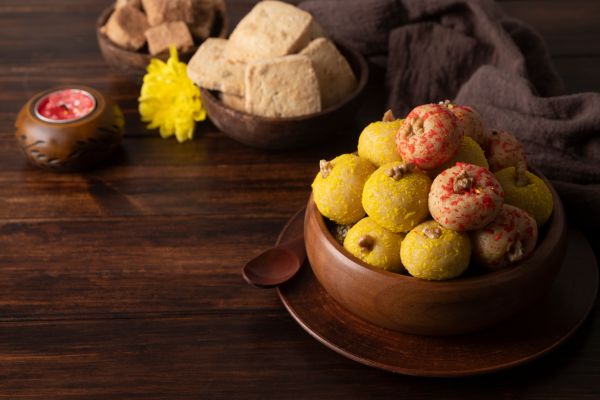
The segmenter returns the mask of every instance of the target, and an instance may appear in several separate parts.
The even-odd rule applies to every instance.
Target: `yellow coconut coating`
[[[375,167],[367,160],[352,154],[343,154],[330,161],[327,173],[319,172],[312,184],[313,198],[318,209],[322,215],[339,224],[346,225],[355,223],[366,215],[361,203],[361,198],[364,185],[369,176],[375,171]]]
[[[529,213],[535,220],[538,226],[542,226],[549,218],[553,209],[553,202],[552,193],[544,181],[529,171],[525,172],[530,184],[523,186],[516,185],[516,171],[515,167],[507,167],[495,173],[495,174],[503,189],[505,194],[505,203],[515,206]]]
[[[374,267],[393,272],[401,272],[403,269],[400,257],[400,249],[404,234],[399,234],[393,233],[382,227],[370,218],[366,217],[361,220],[350,229],[347,234],[343,244],[345,249],[353,255],[368,264]]]
[[[463,232],[458,232],[444,228],[435,221],[426,221],[416,227],[408,233],[402,243],[400,251],[402,263],[408,272],[415,277],[428,280],[448,280],[459,276],[468,268],[471,252],[471,246],[468,235]],[[439,237],[435,237],[435,232],[439,233]]]
[[[365,184],[362,196],[362,204],[367,214],[376,222],[383,227],[395,233],[409,231],[429,216],[428,203],[428,196],[431,185],[431,180],[425,172],[415,169],[398,179],[389,176],[389,172],[395,167],[402,166],[403,162],[391,162],[383,165],[372,174]]]
[[[358,141],[358,152],[359,156],[365,158],[378,167],[384,164],[395,161],[401,161],[401,158],[396,149],[395,138],[396,133],[402,124],[402,119],[391,121],[379,121],[369,124],[362,132]]]
[[[475,140],[468,136],[464,136],[457,152],[450,160],[434,171],[430,176],[435,176],[437,175],[446,169],[453,167],[458,162],[467,163],[483,167],[489,170],[489,165],[483,150]]]

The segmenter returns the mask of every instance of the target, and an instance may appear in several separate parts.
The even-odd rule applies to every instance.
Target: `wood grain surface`
[[[600,397],[600,309],[597,305],[591,318],[571,340],[555,352],[529,365],[495,375],[455,380],[414,379],[371,369],[341,357],[307,335],[285,310],[274,291],[254,289],[244,283],[239,272],[245,261],[272,245],[287,219],[305,204],[319,159],[353,150],[360,126],[336,143],[296,152],[271,152],[249,149],[220,133],[209,123],[200,124],[194,141],[183,144],[160,139],[157,132],[145,130],[136,109],[140,83],[109,69],[97,48],[94,21],[110,0],[1,0],[0,5],[0,295],[0,398],[61,399],[359,399],[400,398],[423,399],[596,399]],[[14,123],[18,110],[32,95],[56,84],[82,83],[97,88],[117,101],[125,113],[127,126],[122,151],[104,168],[82,174],[55,174],[28,166],[14,139]],[[593,0],[525,0],[501,2],[503,9],[535,26],[548,41],[556,64],[570,91],[600,90],[600,3]],[[358,115],[360,125],[380,116],[383,107],[378,80],[374,77],[369,99]],[[229,14],[233,27],[256,1],[228,0]]]

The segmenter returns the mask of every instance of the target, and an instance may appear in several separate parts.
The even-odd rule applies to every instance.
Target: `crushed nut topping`
[[[405,175],[413,170],[415,166],[411,163],[406,163],[398,165],[397,165],[391,168],[386,171],[386,175],[397,181],[398,180],[399,180]]]
[[[323,178],[327,178],[331,172],[333,168],[333,165],[329,161],[322,159],[319,163],[320,172]]]
[[[403,123],[398,132],[398,135],[407,138],[414,135],[422,135],[424,132],[424,122],[422,118],[417,117],[411,120],[407,120]]]
[[[370,251],[374,248],[375,240],[372,236],[368,235],[364,235],[359,239],[358,244],[364,251]]]
[[[515,170],[515,185],[518,187],[522,187],[527,186],[532,183],[531,182],[531,181],[527,174],[527,170],[526,166],[524,162],[520,162],[516,165]]]
[[[455,107],[455,106],[451,101],[447,99],[448,100],[441,101],[438,103],[439,105],[447,107],[449,109],[451,109]]]
[[[391,109],[388,109],[384,114],[382,120],[384,122],[391,122],[396,120],[396,119]]]
[[[454,193],[459,193],[463,192],[468,191],[473,187],[474,182],[474,178],[468,175],[467,171],[464,171],[455,177],[453,185],[453,189]]]
[[[441,229],[438,227],[432,227],[426,226],[422,231],[425,236],[431,239],[436,239],[440,237],[442,233]]]
[[[507,253],[507,257],[510,262],[514,262],[518,261],[522,259],[524,255],[524,251],[522,243],[520,240],[516,240],[510,247]]]

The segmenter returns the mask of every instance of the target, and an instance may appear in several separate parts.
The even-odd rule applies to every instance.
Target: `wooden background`
[[[418,379],[394,375],[355,364],[324,347],[302,330],[284,310],[274,291],[263,291],[246,286],[239,275],[244,262],[272,244],[287,219],[305,203],[318,160],[353,148],[358,131],[350,133],[346,142],[298,152],[267,152],[249,149],[224,137],[209,123],[200,124],[195,141],[181,145],[145,130],[136,111],[139,84],[108,69],[100,55],[95,39],[94,22],[109,0],[1,0],[0,15],[0,398],[132,399],[187,398],[228,399],[285,398],[370,399],[395,397],[415,399],[600,399],[600,307],[572,340],[550,355],[534,363],[507,372],[475,378],[448,380]],[[15,113],[30,96],[55,84],[84,83],[106,92],[121,104],[127,119],[127,134],[122,151],[110,167],[85,174],[52,174],[27,166],[13,139]],[[501,2],[503,9],[533,25],[547,40],[557,66],[571,91],[600,91],[600,1],[564,1],[532,0]],[[228,0],[229,13],[235,24],[251,7],[253,1]],[[360,115],[362,123],[378,116],[375,99]]]

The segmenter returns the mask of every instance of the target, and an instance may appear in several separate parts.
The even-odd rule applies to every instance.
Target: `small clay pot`
[[[124,128],[124,117],[119,107],[96,90],[83,86],[70,86],[68,87],[56,87],[35,95],[23,107],[18,114],[16,122],[16,138],[27,159],[33,164],[41,168],[56,171],[74,171],[86,169],[96,165],[107,158],[120,144]],[[93,97],[94,101],[93,109],[87,114],[81,117],[62,121],[45,118],[39,111],[40,103],[51,93],[65,89],[72,89]]]

